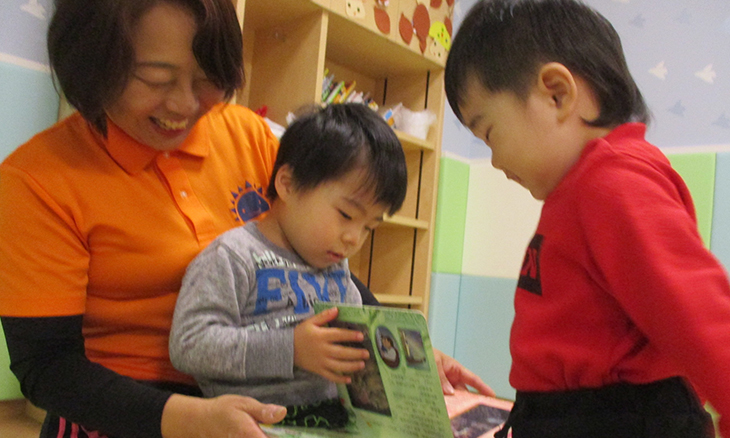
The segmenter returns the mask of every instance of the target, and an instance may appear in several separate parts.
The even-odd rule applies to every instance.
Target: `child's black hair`
[[[361,167],[366,170],[365,187],[372,187],[376,202],[387,205],[391,215],[400,209],[405,198],[407,186],[407,171],[403,149],[395,133],[382,117],[364,104],[332,104],[299,117],[288,127],[282,137],[266,196],[272,201],[278,197],[274,183],[278,170],[284,165],[291,166],[294,182],[299,189],[311,189],[322,183],[338,179],[350,171]]]
[[[452,43],[445,70],[445,87],[448,100],[456,116],[463,122],[459,106],[469,97],[465,95],[468,78],[475,78],[490,92],[510,91],[525,100],[540,66],[549,62],[558,62],[589,83],[599,102],[600,114],[595,120],[585,121],[588,125],[600,127],[613,127],[630,121],[649,122],[649,111],[639,90],[628,69],[619,36],[608,20],[596,11],[577,0],[481,0],[472,7],[463,21]]]

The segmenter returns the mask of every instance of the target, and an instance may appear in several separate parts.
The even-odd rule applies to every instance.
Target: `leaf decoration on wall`
[[[425,51],[427,47],[427,41],[424,37],[424,39],[419,39],[419,48],[422,54],[426,52]]]
[[[446,0],[448,6],[450,7],[454,5],[454,0]]]
[[[427,38],[431,23],[430,22],[430,16],[427,7],[423,4],[419,3],[414,10],[413,21],[413,27],[420,44],[421,53],[424,53],[427,45]]]
[[[437,9],[441,6],[442,2],[442,0],[431,0],[430,3],[431,8],[433,9]]]
[[[374,7],[374,19],[377,27],[382,33],[387,35],[390,34],[390,18],[386,10],[381,8],[376,4]]]
[[[451,19],[447,16],[448,17],[444,17],[444,24],[450,37],[453,37],[453,27]]]
[[[399,32],[402,38],[406,45],[410,45],[412,39],[413,33],[413,27],[410,21],[402,12],[399,22]]]

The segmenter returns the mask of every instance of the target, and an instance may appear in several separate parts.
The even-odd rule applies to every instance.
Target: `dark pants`
[[[115,438],[104,433],[72,422],[51,412],[47,412],[39,437],[40,438]],[[202,393],[198,387],[175,383],[162,382],[139,381],[142,383],[165,391],[192,396],[202,397]]]
[[[711,438],[715,436],[711,417],[702,407],[694,391],[680,378],[676,377],[644,385],[618,384],[595,389],[542,393],[518,391],[515,403],[505,426],[495,437],[505,438],[511,426],[513,438]]]
[[[349,420],[348,412],[339,399],[336,398],[306,405],[297,405],[287,406],[287,414],[285,418],[277,424],[293,426],[312,427],[331,429],[338,429],[343,428],[348,424]]]

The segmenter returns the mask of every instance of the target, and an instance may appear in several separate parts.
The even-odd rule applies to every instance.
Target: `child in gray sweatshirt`
[[[336,308],[314,316],[311,303],[317,300],[361,304],[361,297],[350,277],[347,258],[358,251],[371,231],[381,223],[385,214],[394,214],[401,206],[405,197],[407,182],[405,158],[399,141],[385,121],[368,107],[360,104],[337,104],[298,118],[283,135],[267,193],[271,209],[262,219],[231,230],[221,235],[196,257],[186,271],[174,315],[169,347],[172,363],[181,371],[192,374],[207,397],[230,393],[251,396],[263,402],[286,405],[289,412],[285,424],[333,427],[343,426],[348,417],[337,399],[336,382],[349,383],[349,374],[363,368],[368,351],[341,345],[363,340],[359,331],[326,327],[337,315]]]

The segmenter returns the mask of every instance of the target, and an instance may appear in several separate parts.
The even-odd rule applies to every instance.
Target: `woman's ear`
[[[552,101],[552,104],[557,112],[558,120],[563,120],[575,111],[577,106],[577,96],[578,90],[574,76],[567,67],[560,63],[554,62],[543,64],[538,73],[537,91]]]
[[[294,182],[292,168],[288,165],[284,164],[278,169],[274,181],[277,194],[277,198],[281,198],[285,202],[296,189]]]

